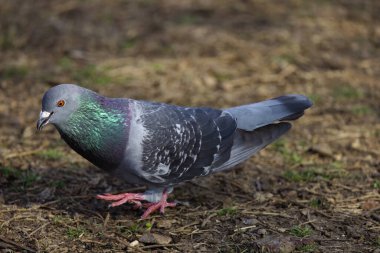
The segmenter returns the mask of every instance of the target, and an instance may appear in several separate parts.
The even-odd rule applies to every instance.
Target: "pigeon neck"
[[[129,126],[129,111],[128,100],[114,99],[105,98],[98,95],[92,94],[82,99],[78,108],[70,117],[66,124],[62,126],[58,129],[63,139],[78,153],[97,166],[109,170],[117,167],[121,162],[124,156],[124,151],[128,140]]]

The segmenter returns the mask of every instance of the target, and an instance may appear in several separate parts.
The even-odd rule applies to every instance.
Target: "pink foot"
[[[108,201],[115,201],[109,206],[113,207],[121,205],[127,202],[136,204],[135,205],[135,207],[140,208],[142,205],[140,201],[145,199],[143,194],[139,193],[125,193],[121,194],[114,194],[116,195],[109,194],[99,195],[95,196],[99,199],[100,199]]]
[[[163,214],[166,207],[172,207],[176,206],[176,203],[171,203],[167,202],[168,194],[166,190],[164,190],[161,198],[159,202],[151,203],[146,203],[142,204],[141,201],[146,200],[150,197],[143,193],[125,193],[112,195],[112,194],[97,195],[96,198],[108,201],[114,201],[109,205],[112,207],[118,206],[128,202],[134,204],[134,208],[146,207],[148,209],[144,213],[141,218],[144,219],[148,217],[152,213],[158,210]]]
[[[148,203],[144,204],[144,207],[148,207],[147,209],[141,217],[143,219],[147,218],[150,214],[158,210],[159,208],[162,215],[164,212],[166,207],[172,207],[176,206],[176,203],[172,202],[167,202],[168,193],[165,190],[163,193],[160,201],[155,203]]]

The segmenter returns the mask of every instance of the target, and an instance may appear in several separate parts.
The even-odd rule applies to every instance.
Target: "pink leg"
[[[116,195],[109,194],[99,195],[95,196],[99,199],[100,199],[108,201],[115,201],[109,206],[113,207],[121,205],[127,202],[134,203],[136,207],[141,207],[142,205],[140,201],[145,199],[144,196],[144,194],[138,193],[124,193],[122,194],[114,194]]]
[[[143,219],[147,218],[150,214],[160,209],[160,211],[163,215],[165,207],[172,207],[176,206],[176,203],[172,202],[167,202],[168,193],[164,190],[160,201],[156,203],[150,203],[144,204],[144,207],[148,207],[147,209],[141,217]]]
[[[159,202],[147,203],[142,204],[141,201],[146,200],[150,197],[143,193],[125,193],[112,195],[112,194],[97,195],[97,198],[108,201],[113,201],[113,203],[109,205],[112,207],[118,206],[128,202],[135,204],[135,208],[147,207],[147,209],[144,213],[141,218],[144,219],[148,217],[152,213],[158,210],[163,214],[166,207],[172,207],[176,206],[176,203],[171,203],[167,202],[168,194],[166,189],[162,192],[162,196]]]

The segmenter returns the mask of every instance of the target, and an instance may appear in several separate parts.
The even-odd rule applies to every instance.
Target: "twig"
[[[241,213],[248,214],[260,215],[271,216],[276,216],[285,218],[289,218],[294,219],[294,217],[284,214],[271,212],[261,211],[244,211]]]
[[[255,228],[258,226],[254,225],[250,225],[252,226],[248,226],[235,229],[234,232],[243,231],[244,231],[251,228]]]
[[[175,247],[185,245],[181,243],[179,244],[165,244],[167,245],[159,244],[151,245],[140,247],[140,249],[151,249],[155,248],[170,247]]]
[[[103,226],[104,230],[107,226],[110,216],[109,212],[107,212],[107,214],[104,220]]]
[[[183,226],[179,228],[172,232],[180,232],[184,230],[184,229],[192,226],[200,224],[199,223],[199,221],[194,221],[196,222],[193,222],[184,226]]]
[[[32,253],[36,252],[35,250],[30,248],[26,246],[21,245],[16,242],[6,239],[0,236],[0,240],[6,243],[14,246],[20,248],[18,249],[26,250],[28,252],[32,252]]]
[[[88,243],[92,243],[97,244],[103,246],[107,245],[107,243],[104,243],[97,241],[86,239],[80,239],[81,242]]]
[[[27,156],[32,155],[40,152],[44,150],[45,149],[45,145],[44,147],[38,149],[32,150],[16,153],[12,153],[5,156],[4,159],[11,159],[13,158]]]
[[[30,237],[37,232],[45,227],[49,224],[51,223],[49,222],[48,222],[44,224],[29,234],[28,233],[28,237]]]
[[[210,215],[205,219],[203,221],[201,225],[202,228],[206,226],[206,225],[210,220],[212,218],[218,215],[216,214],[218,213],[213,213]]]
[[[15,220],[22,219],[33,218],[31,217],[35,218],[35,216],[15,216],[7,220],[0,225],[0,228],[4,227],[4,226],[9,224],[11,222]]]
[[[310,220],[299,224],[298,226],[302,226],[308,224],[313,223],[318,220],[313,219],[315,220]]]

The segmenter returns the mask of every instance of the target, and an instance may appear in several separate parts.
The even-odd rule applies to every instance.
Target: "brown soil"
[[[198,0],[78,1],[13,1],[2,1],[0,10],[0,252],[9,252],[242,252],[380,252],[380,86],[380,1],[274,1]],[[80,84],[110,96],[121,96],[186,105],[225,107],[252,102],[288,93],[306,94],[315,102],[314,107],[295,123],[290,133],[235,170],[186,183],[176,188],[172,198],[183,204],[148,220],[139,220],[141,212],[126,205],[110,209],[94,195],[105,192],[121,192],[136,188],[108,176],[77,155],[65,145],[53,127],[48,127],[42,132],[36,133],[35,123],[39,113],[41,96],[51,85],[68,82]]]

